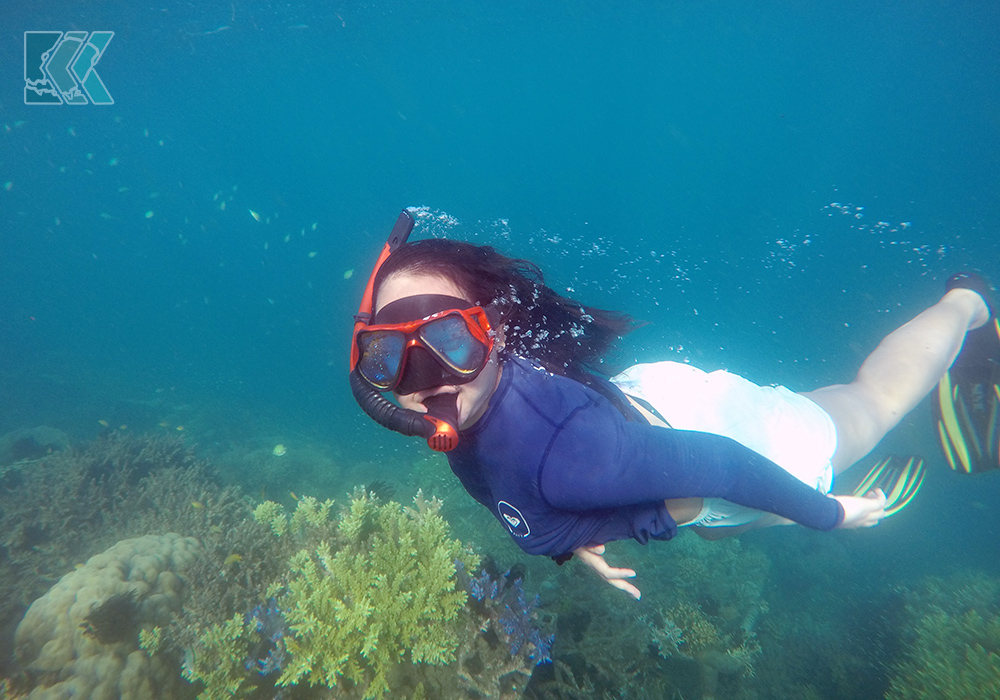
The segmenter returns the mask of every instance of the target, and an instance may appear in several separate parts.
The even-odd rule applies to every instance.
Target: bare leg
[[[863,363],[856,378],[850,384],[829,386],[802,394],[826,410],[836,424],[838,444],[832,461],[834,472],[838,474],[868,454],[884,436],[936,386],[958,354],[967,331],[982,325],[989,319],[988,307],[978,293],[965,289],[952,289],[937,303],[886,337]]]

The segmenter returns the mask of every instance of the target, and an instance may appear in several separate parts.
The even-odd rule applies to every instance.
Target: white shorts
[[[782,386],[760,387],[741,377],[721,370],[708,373],[689,365],[673,362],[660,362],[634,366],[611,379],[626,394],[645,400],[675,429],[712,433],[729,437],[773,461],[804,483],[825,493],[829,493],[833,483],[832,457],[837,444],[835,424],[828,414],[814,402]],[[754,521],[764,514],[760,511],[715,498],[706,498],[702,513],[684,525],[717,526],[735,526]]]

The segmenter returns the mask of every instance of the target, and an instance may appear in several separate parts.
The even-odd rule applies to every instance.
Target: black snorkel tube
[[[444,452],[453,449],[459,442],[457,411],[454,396],[445,397],[429,406],[436,416],[403,408],[387,400],[370,384],[362,377],[358,368],[359,352],[357,337],[359,331],[370,324],[374,310],[373,301],[375,279],[379,269],[389,255],[405,243],[415,223],[408,211],[402,210],[376,262],[368,281],[355,321],[352,339],[350,366],[350,384],[354,397],[365,413],[382,426],[408,436],[419,436],[426,439],[430,448],[436,451]]]

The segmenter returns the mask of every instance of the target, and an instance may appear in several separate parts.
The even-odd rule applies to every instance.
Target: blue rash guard
[[[708,433],[675,430],[629,421],[608,399],[578,382],[548,372],[519,357],[507,357],[501,379],[485,414],[470,428],[462,432],[458,447],[448,453],[449,464],[468,492],[504,524],[518,545],[527,553],[559,557],[579,547],[632,538],[645,545],[649,539],[668,540],[676,535],[677,525],[665,508],[664,499],[690,497],[715,497],[779,515],[816,530],[831,530],[841,522],[844,513],[839,503],[803,483],[766,458],[728,438]]]

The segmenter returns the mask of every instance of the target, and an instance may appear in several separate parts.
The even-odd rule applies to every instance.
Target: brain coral
[[[61,698],[134,700],[177,697],[183,693],[176,662],[138,648],[138,629],[167,625],[172,613],[181,610],[185,581],[177,574],[198,557],[202,548],[198,540],[172,533],[122,540],[104,552],[90,558],[86,564],[64,576],[47,593],[32,604],[15,632],[16,657],[33,689],[27,697],[36,700]]]

